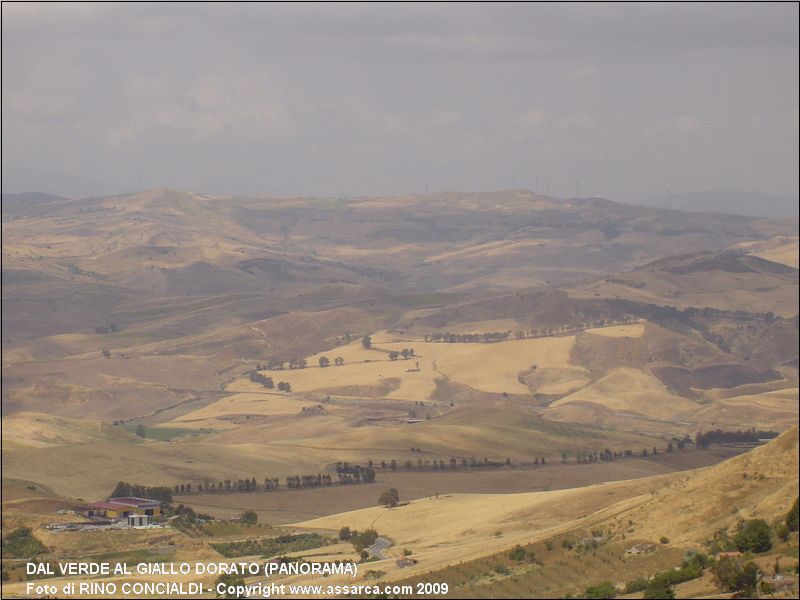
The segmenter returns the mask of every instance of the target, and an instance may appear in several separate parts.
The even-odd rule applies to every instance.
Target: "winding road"
[[[367,549],[369,556],[378,560],[383,560],[387,558],[387,557],[383,555],[383,551],[388,548],[392,545],[390,541],[382,537],[378,537],[373,545]]]

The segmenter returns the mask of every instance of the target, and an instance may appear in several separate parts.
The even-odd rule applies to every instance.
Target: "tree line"
[[[718,429],[712,431],[702,432],[698,432],[695,439],[696,446],[705,448],[712,444],[735,443],[757,443],[761,440],[766,439],[773,439],[779,435],[777,431],[764,431],[753,428],[749,430],[739,431],[725,431]]]
[[[519,330],[513,333],[514,339],[532,339],[574,333],[589,329],[613,326],[624,324],[632,324],[639,323],[639,319],[632,316],[627,316],[619,319],[603,319],[577,324],[569,324],[561,326],[545,326],[528,330]],[[511,338],[513,332],[509,330],[504,332],[466,333],[436,332],[424,335],[424,342],[467,343],[492,343],[506,340]]]
[[[172,504],[172,491],[169,487],[159,486],[147,486],[119,481],[109,497],[136,497],[157,500],[164,506],[168,506]]]
[[[174,494],[225,492],[236,492],[273,491],[281,488],[290,489],[371,483],[375,481],[375,470],[371,467],[365,467],[354,465],[344,469],[337,468],[336,479],[332,475],[324,473],[291,475],[286,476],[282,487],[279,478],[268,477],[263,480],[263,484],[258,482],[255,477],[240,479],[226,479],[218,482],[208,481],[196,484],[188,483],[174,484]]]

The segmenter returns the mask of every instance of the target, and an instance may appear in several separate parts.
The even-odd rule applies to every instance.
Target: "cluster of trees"
[[[172,492],[169,487],[157,486],[153,487],[119,481],[109,497],[137,497],[157,500],[165,507],[172,505]]]
[[[274,389],[276,386],[272,377],[264,375],[258,372],[251,372],[249,375],[249,379],[254,382],[259,383],[264,387],[268,389]],[[290,392],[291,390],[291,385],[289,382],[281,381],[277,385],[277,389],[281,391]],[[263,365],[257,365],[257,367],[263,367]]]
[[[389,356],[390,360],[397,360],[401,355],[403,359],[408,359],[415,356],[415,352],[413,348],[404,348],[400,351],[390,351]]]
[[[303,358],[295,358],[297,359],[292,359],[286,362],[280,359],[271,359],[265,364],[256,364],[256,370],[283,370],[288,366],[289,369],[303,369],[307,367],[307,361]]]
[[[214,519],[209,515],[200,513],[196,513],[191,507],[188,507],[181,503],[171,512],[176,518],[171,519],[170,522],[173,527],[180,529],[187,529],[192,527],[199,521],[211,521]]]
[[[666,452],[671,453],[676,448],[681,451],[685,449],[687,444],[692,442],[688,435],[683,438],[675,438],[669,442],[666,448]],[[675,444],[672,444],[674,440]]]
[[[324,368],[330,366],[331,362],[327,356],[321,356],[319,359],[319,367]],[[337,367],[343,365],[345,361],[342,357],[334,357],[334,363]]]
[[[764,431],[753,429],[742,431],[724,431],[719,429],[712,431],[702,432],[698,432],[695,439],[695,444],[699,447],[705,448],[712,444],[733,443],[756,443],[763,439],[772,439],[778,436],[778,432],[772,431]]]
[[[378,537],[378,532],[374,529],[370,528],[362,532],[355,530],[351,531],[349,527],[343,527],[339,533],[340,540],[349,540],[352,544],[354,548],[361,556],[364,561],[368,556],[366,549],[375,544]]]
[[[273,389],[275,386],[273,379],[269,376],[266,376],[258,372],[252,372],[249,376],[250,381],[254,382],[259,383],[264,387],[268,389]]]
[[[316,415],[325,414],[325,410],[321,403],[310,407],[304,406],[301,409],[301,416],[309,416]]]
[[[755,596],[758,579],[759,570],[757,565],[751,561],[743,562],[733,557],[726,556],[721,558],[712,565],[711,569],[714,575],[715,583],[722,589],[728,592],[738,592],[743,595],[740,597],[750,598]]]

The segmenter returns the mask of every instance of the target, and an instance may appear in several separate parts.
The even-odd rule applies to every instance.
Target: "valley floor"
[[[284,524],[374,506],[381,491],[392,487],[399,490],[402,502],[419,499],[454,494],[508,494],[576,488],[608,482],[623,481],[709,466],[744,452],[747,448],[717,446],[709,449],[690,450],[647,457],[633,457],[612,462],[589,464],[549,464],[533,468],[479,470],[449,472],[428,471],[378,470],[375,484],[367,484],[298,490],[260,491],[249,493],[220,493],[175,495],[175,503],[181,502],[199,512],[223,518],[235,516],[246,510],[255,510],[261,522],[272,524]]]

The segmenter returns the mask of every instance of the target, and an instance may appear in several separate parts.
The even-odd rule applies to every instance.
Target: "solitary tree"
[[[369,335],[365,335],[361,340],[362,344],[365,349],[369,349],[371,348],[372,342],[371,338]]]
[[[146,430],[143,424],[139,424],[136,429],[135,432],[137,436],[144,438],[146,437]]]
[[[395,488],[391,488],[382,492],[379,498],[379,503],[389,508],[397,506],[399,502],[399,491]]]
[[[326,367],[330,365],[330,361],[328,357],[322,355],[319,359],[319,364],[321,368],[322,368]]]
[[[240,521],[245,524],[254,525],[258,523],[258,517],[256,512],[252,510],[248,510],[243,512],[240,518]]]

